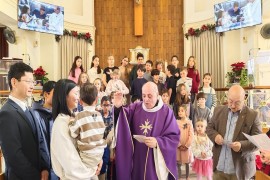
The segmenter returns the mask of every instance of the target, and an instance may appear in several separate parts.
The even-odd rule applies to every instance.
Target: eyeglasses
[[[37,83],[35,81],[27,80],[19,80],[17,81],[21,81],[25,82],[30,85],[35,85]]]

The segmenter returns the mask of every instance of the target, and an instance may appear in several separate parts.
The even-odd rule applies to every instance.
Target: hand
[[[49,174],[50,173],[46,170],[43,170],[41,173],[41,180],[48,180]]]
[[[201,156],[203,159],[206,158],[206,153],[205,152],[201,152]]]
[[[241,147],[241,143],[236,141],[237,142],[234,142],[229,145],[233,150],[233,151],[238,152],[240,151]]]
[[[179,73],[175,73],[175,77],[179,77]]]
[[[151,148],[153,148],[157,147],[157,142],[156,138],[152,137],[146,137],[144,141],[144,142],[146,145],[147,146]]]
[[[98,167],[96,171],[96,175],[99,175],[102,167],[103,161],[102,159],[98,165]]]
[[[114,98],[113,102],[114,106],[118,108],[118,107],[122,106],[123,102],[123,94],[122,93],[118,91],[119,92],[115,92],[114,94]]]
[[[224,140],[222,136],[219,134],[215,137],[215,143],[219,145],[222,145]]]

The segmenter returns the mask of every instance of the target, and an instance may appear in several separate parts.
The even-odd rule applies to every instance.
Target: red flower
[[[71,31],[72,35],[72,36],[77,37],[78,36],[78,32],[76,31]]]
[[[91,35],[88,31],[85,35],[85,39],[87,39],[91,37]]]
[[[37,79],[43,79],[41,78],[45,77],[45,75],[47,75],[46,71],[43,70],[42,66],[40,66],[40,67],[35,70],[34,70],[33,74],[36,78]]]
[[[201,28],[202,31],[204,31],[208,30],[208,27],[205,25],[204,24]]]

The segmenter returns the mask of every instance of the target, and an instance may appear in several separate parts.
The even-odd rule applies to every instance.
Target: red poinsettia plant
[[[237,76],[240,76],[242,70],[245,69],[245,63],[243,62],[239,62],[231,64],[232,70]]]
[[[39,66],[36,70],[34,70],[33,74],[36,80],[41,80],[43,84],[44,83],[48,81],[48,78],[45,76],[49,74],[41,67],[43,66]]]

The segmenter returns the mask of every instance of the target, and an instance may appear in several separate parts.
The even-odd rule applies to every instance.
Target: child
[[[202,176],[206,176],[208,180],[212,180],[213,168],[213,164],[212,157],[213,155],[212,150],[213,144],[211,140],[208,137],[205,132],[206,130],[207,123],[205,119],[197,119],[195,127],[196,129],[196,133],[194,137],[194,139],[191,146],[192,153],[194,154],[195,159],[192,166],[192,170],[197,174],[197,180],[201,180]]]
[[[107,166],[109,165],[110,153],[109,147],[112,140],[108,138],[107,140],[108,135],[112,129],[113,127],[113,121],[111,109],[111,104],[109,96],[103,96],[101,100],[101,103],[102,109],[100,112],[101,114],[106,128],[104,134],[103,138],[105,139],[107,143],[107,147],[104,150],[103,158],[103,162],[99,177],[99,180],[105,180],[106,174],[106,172],[108,172],[110,168]]]
[[[80,89],[85,83],[90,83],[89,81],[89,77],[87,73],[83,72],[79,75],[78,82],[79,83],[77,83]],[[77,109],[75,109],[75,112],[78,112],[83,111],[83,107],[80,103],[79,101],[78,104]]]
[[[190,93],[192,86],[192,79],[188,77],[187,78],[187,74],[188,72],[186,67],[183,67],[180,73],[181,78],[177,81],[176,85],[178,88],[179,84],[185,84],[187,89],[188,94],[190,95]]]
[[[197,94],[197,98],[198,106],[196,106],[194,112],[194,117],[193,119],[196,123],[196,120],[201,118],[202,119],[206,119],[207,121],[207,123],[209,123],[211,116],[211,112],[209,108],[205,106],[206,99],[206,95],[202,92],[200,92]]]
[[[212,81],[211,74],[209,73],[205,73],[203,76],[203,85],[204,86],[200,87],[199,92],[202,92],[207,96],[205,105],[211,110],[211,113],[213,113],[215,106],[216,108],[217,103],[217,99],[216,94],[214,88],[211,87],[211,79]]]
[[[175,70],[174,77],[177,82],[180,78],[180,68],[178,68],[179,60],[178,61],[178,56],[174,55],[171,57],[171,64],[175,66]]]
[[[187,115],[192,122],[193,122],[194,119],[193,118],[194,109],[187,92],[186,87],[184,84],[180,84],[177,88],[177,92],[175,102],[173,106],[173,108],[176,118],[178,114],[178,110],[179,106],[183,105],[183,104],[187,105]],[[194,123],[193,124],[194,126]]]
[[[111,92],[115,91],[119,91],[124,95],[128,94],[129,93],[129,89],[126,86],[123,81],[119,79],[120,73],[119,69],[115,69],[111,74],[111,78],[112,78],[108,83],[105,91],[107,95],[111,95]]]
[[[173,75],[175,70],[175,67],[173,65],[169,65],[165,68],[167,68],[166,71],[167,78],[165,83],[165,87],[168,91],[169,93],[170,101],[169,101],[172,106],[175,100],[176,94],[176,82]]]
[[[79,87],[81,87],[86,83],[90,83],[88,74],[84,72],[83,72],[79,75],[78,82],[79,83],[77,83]]]
[[[139,65],[144,63],[144,56],[143,54],[139,52],[137,55],[137,65],[134,65],[131,71],[129,77],[129,81],[131,87],[133,83],[133,82],[137,77],[137,73],[138,67]]]
[[[169,102],[170,98],[169,93],[167,89],[164,89],[161,94],[161,96],[163,103],[170,107],[172,109],[173,109],[172,104],[171,106]]]
[[[106,88],[108,82],[109,82],[110,79],[111,81],[111,73],[116,69],[120,69],[114,65],[115,59],[114,61],[114,56],[110,55],[107,60],[108,64],[108,67],[105,68],[103,73],[102,80],[103,83]]]
[[[159,93],[160,96],[164,88],[164,84],[159,81],[159,79],[160,71],[156,69],[154,69],[151,71],[152,81],[153,82],[157,85]]]
[[[94,80],[94,84],[96,87],[98,91],[98,100],[96,106],[96,108],[98,111],[101,110],[101,100],[103,96],[106,96],[106,94],[103,90],[102,92],[102,80],[98,78]]]
[[[99,57],[96,55],[95,54],[92,58],[91,67],[88,71],[87,74],[88,74],[90,79],[90,83],[93,83],[96,78],[98,78],[102,79],[103,70],[100,68],[99,63]]]
[[[78,146],[78,151],[83,163],[90,169],[94,172],[96,172],[98,165],[102,160],[102,157],[104,152],[104,148],[106,148],[106,142],[103,138],[105,127],[101,114],[95,110],[98,97],[97,98],[98,93],[97,88],[92,84],[88,83],[83,85],[80,89],[80,101],[84,108],[84,110],[78,113],[75,117],[75,119],[71,119],[70,124],[69,122],[70,134],[71,136],[76,139]],[[98,180],[97,174],[96,176],[94,173],[90,180]]]
[[[200,82],[200,77],[199,72],[196,68],[196,63],[195,58],[194,56],[190,56],[187,63],[188,72],[187,77],[192,78],[192,87],[190,93],[191,91],[191,103],[193,103],[195,99],[195,97],[198,92],[198,90]]]
[[[80,56],[76,56],[74,59],[74,61],[70,70],[69,74],[68,79],[73,80],[77,85],[79,76],[83,71],[84,73],[84,70],[82,64],[82,58]]]
[[[138,64],[137,71],[137,77],[133,82],[131,88],[131,92],[129,93],[133,96],[135,95],[140,98],[141,101],[142,99],[142,87],[146,82],[147,84],[147,80],[143,78],[143,76],[146,70],[145,71],[144,65],[140,64],[139,66]]]
[[[163,62],[161,61],[157,61],[156,64],[156,69],[158,69],[160,73],[159,77],[159,81],[164,84],[166,80],[166,75],[163,71]]]
[[[186,170],[186,179],[190,178],[189,177],[189,163],[191,163],[192,159],[192,153],[190,149],[191,144],[193,140],[193,127],[192,122],[188,119],[187,114],[187,106],[185,105],[181,105],[180,107],[179,105],[178,112],[177,123],[181,133],[180,140],[177,150],[177,160],[178,174],[178,178],[181,178],[181,165],[185,164]]]
[[[147,60],[145,65],[146,71],[144,74],[144,78],[148,81],[149,81],[153,80],[151,79],[151,77],[152,79],[151,74],[153,63],[151,60]]]

